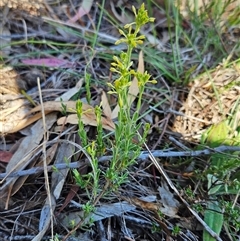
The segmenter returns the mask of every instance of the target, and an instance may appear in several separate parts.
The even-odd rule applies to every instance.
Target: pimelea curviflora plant
[[[113,138],[104,137],[101,120],[101,108],[97,107],[95,109],[97,120],[97,136],[96,140],[90,143],[87,138],[83,124],[81,120],[82,108],[80,101],[78,101],[76,107],[79,120],[79,135],[85,148],[91,162],[92,172],[86,175],[79,175],[78,171],[74,170],[74,176],[77,182],[81,187],[86,189],[87,193],[89,194],[90,202],[94,206],[98,201],[102,197],[108,192],[117,190],[120,185],[127,181],[128,173],[128,168],[135,163],[136,158],[139,156],[143,142],[146,138],[149,129],[149,125],[145,125],[143,136],[140,141],[137,138],[137,134],[141,126],[139,122],[139,114],[144,88],[147,83],[154,83],[157,81],[149,79],[152,77],[147,72],[141,73],[132,68],[133,63],[131,59],[133,50],[139,45],[143,43],[145,36],[139,34],[141,27],[149,22],[153,22],[155,20],[149,17],[144,5],[143,3],[138,11],[136,11],[135,7],[132,7],[135,17],[135,22],[124,26],[124,30],[120,30],[120,32],[123,37],[115,43],[118,44],[124,43],[128,46],[126,52],[121,52],[120,57],[114,56],[113,59],[114,61],[110,70],[116,75],[116,79],[113,84],[108,84],[111,89],[108,94],[116,94],[118,99],[119,110],[117,123]],[[129,88],[135,76],[138,82],[139,94],[136,107],[136,110],[134,114],[131,113],[131,101],[129,101]],[[111,150],[112,158],[107,169],[103,171],[98,167],[98,157],[103,154],[106,149]],[[100,183],[104,183],[105,183],[103,188]],[[104,178],[104,182],[98,180]]]
[[[154,18],[150,18],[143,2],[138,12],[133,5],[132,9],[135,16],[135,22],[125,25],[123,30],[118,30],[123,37],[116,42],[116,44],[120,44],[124,43],[128,46],[126,52],[121,52],[120,57],[114,56],[113,58],[114,62],[112,64],[110,70],[118,75],[118,76],[113,85],[109,84],[111,88],[110,94],[116,94],[118,98],[119,111],[118,116],[118,123],[116,124],[115,137],[115,144],[112,146],[113,158],[105,175],[106,179],[117,186],[126,180],[127,174],[127,168],[134,163],[137,157],[139,156],[142,144],[148,132],[149,126],[146,126],[143,136],[143,139],[136,142],[133,141],[141,125],[137,123],[139,118],[139,114],[144,88],[147,83],[156,83],[156,80],[150,80],[151,76],[147,72],[141,73],[132,69],[133,62],[132,61],[132,52],[137,46],[142,44],[145,37],[144,35],[139,35],[141,27],[146,24],[154,21]],[[131,85],[133,77],[136,77],[138,82],[139,94],[135,113],[132,115],[130,111],[131,107],[131,101],[129,101],[129,88]]]

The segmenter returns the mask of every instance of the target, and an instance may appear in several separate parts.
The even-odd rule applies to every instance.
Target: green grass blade
[[[221,231],[223,224],[223,216],[222,211],[219,206],[218,203],[219,202],[209,202],[206,210],[204,216],[204,220],[208,225],[215,233],[219,235]],[[203,232],[203,241],[215,241],[215,237],[214,239],[205,229]]]

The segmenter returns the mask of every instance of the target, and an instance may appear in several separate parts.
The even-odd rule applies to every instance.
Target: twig
[[[183,150],[187,151],[191,150],[191,149],[187,147],[182,143],[177,140],[172,136],[169,136],[169,140]]]
[[[232,152],[236,151],[240,151],[240,147],[238,146],[220,146],[216,148],[208,148],[203,150],[191,151],[179,151],[181,152],[174,151],[156,150],[151,152],[154,157],[175,157],[192,156],[190,157],[205,155],[209,155],[215,153],[223,153],[227,151],[231,151]],[[143,160],[148,158],[149,157],[149,153],[146,151],[142,151],[138,158],[138,159]],[[103,156],[99,158],[99,161],[108,161],[112,159],[112,156]]]
[[[159,150],[151,151],[152,155],[155,157],[171,157],[190,156],[194,156],[209,155],[215,153],[223,153],[226,151],[240,151],[240,147],[234,146],[219,146],[219,147],[211,149],[207,149],[195,151],[183,151],[181,152],[165,150]],[[18,177],[22,176],[31,175],[43,172],[43,167],[33,167],[35,168],[8,173],[1,173],[0,175],[0,179],[4,179],[6,176],[9,177]],[[81,164],[80,162],[72,162],[70,163],[65,163],[67,164],[62,163],[54,165],[47,166],[47,171],[49,172],[57,169],[58,170],[69,168],[78,168],[85,164],[88,165],[88,163]],[[138,158],[140,160],[148,159],[149,155],[148,151],[142,151]],[[99,158],[99,162],[101,162],[108,161],[112,159],[112,156],[103,156]],[[48,145],[57,142],[57,140],[53,140],[47,143]],[[79,146],[75,143],[68,141],[67,142],[79,148]],[[64,142],[64,140],[58,140],[59,142]],[[83,148],[78,150],[83,151]],[[226,155],[230,155],[231,154],[225,153]]]
[[[8,174],[8,177],[17,177],[31,175],[40,173],[44,171],[44,168],[42,167],[35,167],[30,169],[19,171],[13,172],[9,174],[8,173],[1,173],[0,175],[0,179],[2,179],[6,177],[7,175]],[[81,164],[80,162],[71,162],[73,163],[65,164],[66,163],[61,163],[54,165],[47,166],[47,171],[50,172],[55,170],[59,170],[69,168],[78,168],[82,165]]]

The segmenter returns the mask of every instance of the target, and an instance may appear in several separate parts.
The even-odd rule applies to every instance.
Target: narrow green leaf
[[[222,211],[217,202],[210,201],[209,203],[208,201],[208,205],[204,215],[204,220],[209,227],[217,234],[219,235],[221,231],[223,224],[223,215]],[[215,241],[215,237],[214,239],[205,229],[203,232],[203,241]]]
[[[218,180],[218,178],[211,174],[209,174],[207,175],[208,183],[208,194],[210,195],[217,194],[219,189],[223,186],[224,183],[223,182]]]
[[[216,147],[224,143],[225,140],[227,140],[228,136],[229,129],[227,124],[226,121],[223,121],[219,123],[212,126],[209,131],[207,135],[207,139],[206,140],[207,144],[211,147]]]

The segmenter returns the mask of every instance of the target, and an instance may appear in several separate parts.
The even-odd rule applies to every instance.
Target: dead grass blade
[[[52,101],[43,103],[43,104],[44,109],[46,114],[47,113],[56,112],[54,111],[62,112],[63,110],[63,106],[66,106],[66,111],[69,113],[76,113],[76,102],[74,101],[58,102],[60,101]],[[96,118],[95,111],[93,107],[87,104],[83,103],[83,109],[82,120],[84,124],[89,125],[96,126],[97,124]],[[77,114],[73,114],[66,117],[59,118],[57,122],[58,125],[61,125],[65,123],[78,124],[78,119]],[[112,120],[102,117],[102,120],[103,128],[112,131],[116,128]],[[41,110],[41,106],[37,106],[30,111],[29,114],[36,112],[38,112]],[[38,115],[39,119],[42,116]]]
[[[63,94],[59,97],[54,100],[57,101],[67,101],[71,99],[71,97],[75,95],[81,88],[83,84],[83,81],[85,81],[81,78],[74,87],[68,90]]]

